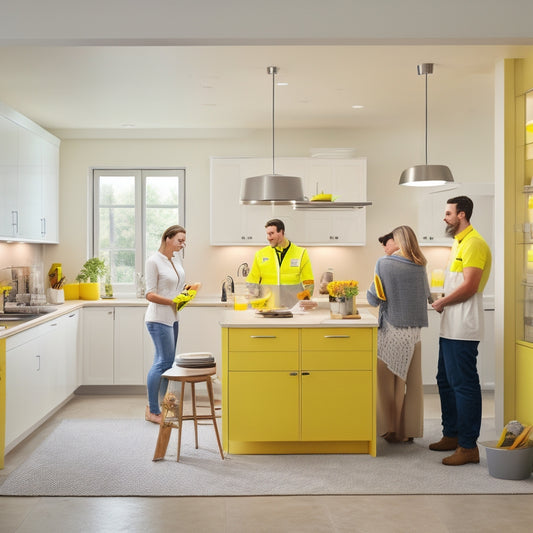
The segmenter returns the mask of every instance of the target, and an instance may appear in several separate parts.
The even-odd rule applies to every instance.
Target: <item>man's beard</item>
[[[459,225],[458,223],[454,225],[450,224],[447,224],[445,231],[446,235],[453,238],[457,233],[458,227],[459,229]]]

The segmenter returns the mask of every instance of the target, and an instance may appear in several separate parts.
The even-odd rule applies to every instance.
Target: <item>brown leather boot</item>
[[[451,437],[443,436],[440,441],[433,443],[429,445],[429,449],[435,451],[452,451],[457,449],[458,443],[458,437]]]
[[[442,462],[444,465],[453,466],[458,466],[463,465],[469,463],[479,463],[479,451],[477,446],[474,448],[463,448],[459,446],[456,450],[454,454],[443,459]]]

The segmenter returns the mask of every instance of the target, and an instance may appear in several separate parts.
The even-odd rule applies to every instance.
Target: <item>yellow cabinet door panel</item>
[[[372,371],[315,371],[308,374],[302,371],[302,440],[311,441],[372,440],[372,419],[373,415],[372,396]]]
[[[298,350],[299,340],[299,333],[297,329],[269,328],[252,329],[245,328],[241,329],[229,329],[229,345],[231,351],[294,351]]]
[[[231,401],[231,408],[228,414],[229,434],[231,440],[240,441],[294,441],[299,439],[299,377],[297,372],[229,372],[229,386]]]
[[[373,351],[333,351],[326,350],[322,351],[307,351],[302,354],[302,370],[372,370],[373,355]]]
[[[268,351],[250,352],[242,351],[240,352],[230,352],[229,361],[229,370],[232,371],[236,370],[241,371],[259,371],[270,370],[289,371],[298,369],[298,351],[286,352],[276,352]]]
[[[372,328],[321,328],[313,329],[302,329],[302,351],[313,350],[364,350],[362,351],[372,350],[373,346],[373,332]]]

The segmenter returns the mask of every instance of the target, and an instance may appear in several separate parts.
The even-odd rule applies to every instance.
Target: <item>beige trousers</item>
[[[397,439],[419,438],[423,436],[423,394],[421,360],[421,344],[419,341],[415,346],[406,381],[404,381],[388,369],[387,365],[378,358],[377,377],[377,429],[378,435],[382,436],[388,433],[395,433]]]

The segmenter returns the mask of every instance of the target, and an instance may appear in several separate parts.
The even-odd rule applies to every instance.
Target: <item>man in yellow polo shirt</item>
[[[310,260],[306,249],[294,244],[285,237],[285,226],[282,220],[272,219],[265,224],[267,238],[269,245],[256,252],[251,270],[246,280],[250,287],[260,296],[266,296],[268,289],[272,295],[269,301],[268,307],[293,307],[298,301],[297,294],[303,290],[308,290],[312,296],[314,285],[314,279]]]
[[[476,366],[479,342],[483,335],[483,291],[490,274],[492,258],[490,249],[483,237],[471,226],[470,221],[473,210],[473,201],[464,195],[448,199],[444,220],[447,225],[447,233],[454,238],[444,284],[444,296],[432,303],[433,308],[442,314],[440,332],[437,380],[441,404],[443,435],[440,441],[430,444],[430,449],[436,451],[456,451],[442,460],[443,464],[454,466],[470,463],[479,463],[479,452],[477,446],[481,423],[482,409],[481,389]]]

